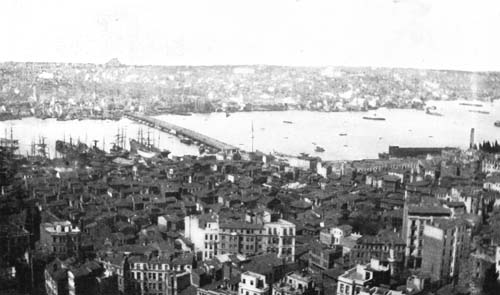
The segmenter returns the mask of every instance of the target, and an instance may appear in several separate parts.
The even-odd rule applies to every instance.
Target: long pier
[[[205,145],[206,147],[214,149],[218,151],[228,152],[231,153],[240,149],[235,146],[231,145],[210,137],[189,129],[170,123],[157,119],[142,115],[136,114],[126,113],[124,116],[129,119],[148,126],[159,130],[164,132],[173,133],[175,132],[176,135],[184,137],[200,143]]]

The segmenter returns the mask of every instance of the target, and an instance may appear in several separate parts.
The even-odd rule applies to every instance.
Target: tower
[[[469,148],[473,149],[472,148],[474,147],[474,143],[475,129],[473,128],[471,128],[470,133],[470,143]]]

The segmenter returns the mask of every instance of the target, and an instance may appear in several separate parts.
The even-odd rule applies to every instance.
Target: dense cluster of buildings
[[[410,157],[388,157],[376,160],[329,162],[316,158],[241,152],[211,155],[144,159],[131,154],[128,161],[117,161],[119,155],[107,154],[82,165],[78,160],[15,156],[2,149],[1,154],[12,171],[1,186],[0,207],[0,293],[15,289],[25,293],[57,295],[75,294],[208,295],[327,295],[382,294],[386,295],[421,294],[479,294],[496,282],[500,268],[500,182],[500,156],[473,150],[444,149],[431,155],[423,151]]]
[[[321,68],[261,66],[165,67],[159,66],[126,66],[115,59],[105,64],[17,63],[0,63],[0,120],[9,120],[21,117],[33,116],[65,120],[87,118],[98,118],[114,119],[124,112],[141,111],[151,114],[197,112],[304,109],[319,111],[359,111],[381,107],[422,109],[426,100],[464,99],[472,97],[482,100],[498,98],[500,91],[497,86],[500,78],[496,73],[476,73],[448,71],[371,68]],[[472,93],[470,84],[473,79],[477,85]]]

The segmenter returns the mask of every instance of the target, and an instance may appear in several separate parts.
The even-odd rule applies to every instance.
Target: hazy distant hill
[[[430,99],[448,99],[487,100],[500,98],[500,74],[496,73],[403,69],[373,68],[339,68],[260,66],[126,66],[115,59],[103,65],[87,64],[24,63],[0,63],[0,103],[4,104],[36,101],[40,103],[51,101],[82,103],[92,101],[99,101],[104,104],[111,103],[131,104],[138,103],[146,107],[204,103],[241,105],[282,104],[329,110],[355,109],[364,106],[410,107]]]

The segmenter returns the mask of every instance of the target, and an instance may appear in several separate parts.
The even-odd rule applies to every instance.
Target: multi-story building
[[[56,258],[56,259],[47,265],[44,272],[45,282],[45,288],[47,295],[68,295],[68,283],[67,268],[63,262]]]
[[[320,242],[326,245],[337,245],[341,244],[342,240],[346,237],[350,236],[352,232],[352,227],[349,225],[341,225],[337,227],[333,227],[329,229],[325,229],[320,232]]]
[[[79,263],[76,259],[72,258],[62,261],[57,258],[47,265],[44,272],[45,282],[45,288],[48,295],[111,295],[118,294],[118,290],[115,281],[104,276],[104,269],[100,263],[94,260],[83,263]]]
[[[371,281],[373,278],[373,273],[368,267],[361,265],[357,265],[356,267],[345,272],[345,273],[338,277],[337,292],[336,294],[341,295],[349,295],[358,294],[362,287],[369,286]]]
[[[97,261],[90,261],[78,266],[70,266],[67,273],[68,295],[87,295],[108,294],[110,295],[117,294],[117,285],[107,286],[110,288],[103,288],[107,279],[103,277],[104,268]]]
[[[238,254],[251,255],[266,253],[265,234],[265,230],[263,225],[244,222],[231,221],[229,222],[224,222],[220,224],[220,229],[219,233],[220,241],[218,249],[219,249],[219,254]]]
[[[241,278],[238,289],[238,295],[269,295],[270,288],[268,284],[264,275],[256,273],[249,271],[247,271],[241,274]]]
[[[404,239],[406,247],[405,252],[405,262],[406,266],[414,268],[420,268],[422,260],[423,236],[424,226],[437,218],[445,218],[451,216],[451,210],[442,207],[427,205],[408,205],[406,200],[403,213],[403,219],[402,238]]]
[[[455,219],[438,219],[429,224],[425,224],[424,229],[423,238],[424,242],[423,247],[423,251],[422,270],[430,274],[433,281],[437,281],[445,283],[458,276],[459,261],[464,258],[467,249],[468,241],[468,234],[465,222]]]
[[[282,258],[292,263],[295,259],[295,241],[296,229],[296,225],[283,219],[279,219],[278,221],[264,224],[264,231],[267,232],[267,239],[264,239],[265,247],[267,253],[277,253],[278,258]]]
[[[289,274],[279,282],[273,284],[272,295],[312,295],[317,294],[315,287],[315,283],[313,279],[310,275],[294,272]]]
[[[309,256],[308,264],[311,271],[322,271],[334,268],[339,259],[341,259],[343,254],[343,247],[339,245],[328,246],[324,244],[316,242],[312,242],[310,245]]]
[[[169,259],[159,258],[150,259],[145,256],[133,256],[128,259],[130,270],[130,294],[149,295],[175,295],[181,290],[190,284],[190,274],[191,268],[186,266],[182,269],[172,269]]]
[[[208,221],[200,222],[201,217],[188,216],[185,220],[185,237],[190,239],[195,246],[195,251],[202,253],[202,259],[205,260],[212,258],[219,254],[243,254],[249,256],[266,253],[276,253],[278,257],[293,262],[295,254],[295,224],[282,219],[275,222],[269,222],[262,224],[257,224],[239,221],[231,221],[219,222],[217,217],[210,217]]]
[[[391,267],[391,272],[396,272],[404,266],[405,252],[406,245],[403,239],[398,234],[391,231],[383,231],[375,236],[364,236],[358,239],[355,246],[351,251],[350,262],[354,264],[364,264],[368,263],[373,259],[377,259],[384,263],[389,263]]]
[[[59,257],[64,257],[77,255],[79,249],[81,233],[79,228],[77,226],[73,226],[70,221],[55,221],[57,222],[44,223],[40,225],[40,243],[43,249],[53,253]]]
[[[338,277],[337,290],[336,294],[341,295],[350,295],[359,294],[361,290],[369,286],[388,282],[390,278],[389,271],[389,267],[381,265],[378,260],[372,259],[370,263],[365,265],[357,265],[353,268],[348,270]]]
[[[130,274],[129,270],[128,257],[124,255],[111,255],[104,258],[99,259],[99,262],[103,265],[104,271],[104,276],[110,278],[115,277],[116,279],[117,288],[120,294],[124,294],[128,293],[129,285],[127,284],[129,281],[129,274]]]
[[[484,181],[483,186],[484,189],[490,191],[500,192],[500,173],[496,173],[494,174],[488,175]]]
[[[491,156],[489,157],[487,156],[486,158],[482,160],[481,165],[481,171],[488,174],[491,173],[500,173],[500,163],[499,159],[495,156]]]
[[[201,259],[206,260],[211,259],[218,254],[219,230],[219,225],[218,216],[205,215],[197,216],[191,215],[185,217],[185,223],[184,236],[189,239],[194,244],[195,252],[197,253],[201,253]]]

